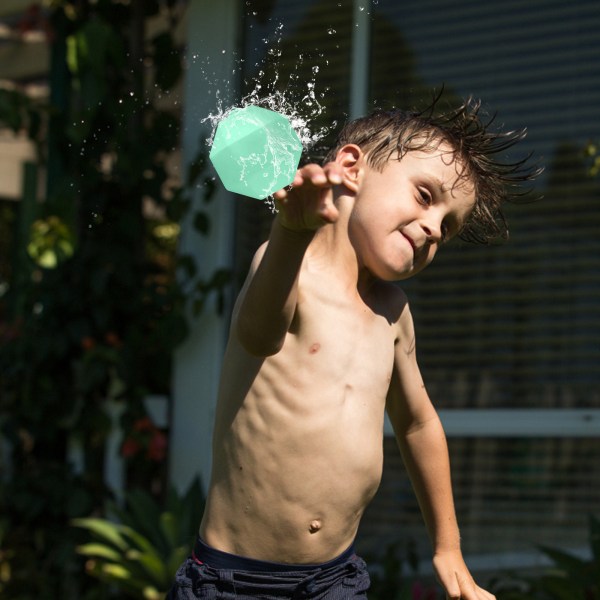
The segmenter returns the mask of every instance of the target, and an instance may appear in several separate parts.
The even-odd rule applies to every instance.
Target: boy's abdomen
[[[201,532],[208,543],[224,551],[264,560],[303,564],[318,563],[333,559],[347,548],[354,540],[362,514],[375,493],[381,478],[383,458],[382,451],[383,407],[352,406],[353,398],[321,398],[321,405],[309,401],[297,412],[275,401],[262,398],[247,398],[247,402],[257,401],[262,409],[254,411],[247,405],[240,409],[230,428],[215,445],[213,479]],[[264,407],[269,403],[274,403],[270,409]]]

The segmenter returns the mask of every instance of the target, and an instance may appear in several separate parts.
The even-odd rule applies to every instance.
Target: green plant
[[[39,152],[36,167],[47,173],[43,202],[36,202],[36,193],[25,194],[16,211],[0,210],[0,231],[11,235],[10,243],[2,241],[0,249],[10,249],[13,261],[0,260],[0,418],[2,434],[9,448],[9,469],[0,481],[0,596],[15,600],[44,600],[99,597],[82,574],[83,559],[73,551],[83,532],[66,526],[70,520],[98,510],[110,494],[103,481],[105,442],[111,426],[106,409],[106,400],[123,403],[122,426],[127,438],[146,416],[143,402],[148,393],[169,393],[173,349],[187,336],[186,305],[202,308],[204,298],[227,285],[227,273],[220,272],[199,282],[193,258],[177,256],[179,221],[188,213],[190,189],[201,189],[207,202],[212,191],[201,152],[183,182],[174,181],[167,169],[168,157],[179,146],[180,118],[176,102],[164,107],[182,73],[181,50],[173,35],[186,4],[169,0],[52,0],[41,13],[51,47],[50,100],[42,103],[27,97],[16,82],[14,90],[0,90],[0,126],[30,137]],[[165,453],[158,435],[153,436],[151,462],[145,453],[128,459],[129,475],[135,474],[137,483],[164,494],[164,479],[159,463]],[[209,219],[201,209],[192,219],[201,233],[209,230]],[[72,442],[78,446],[78,466],[70,463]],[[143,26],[151,19],[154,33],[146,35]]]
[[[176,570],[191,551],[194,537],[204,505],[204,496],[200,483],[197,478],[183,495],[178,495],[174,489],[169,490],[165,506],[162,510],[151,495],[141,490],[126,493],[125,510],[112,503],[109,511],[117,518],[118,522],[97,518],[80,518],[73,521],[74,526],[85,529],[92,539],[76,549],[78,553],[88,558],[86,568],[88,574],[102,581],[110,583],[131,597],[149,600],[162,599],[172,584]]]
[[[439,596],[437,587],[431,582],[426,582],[418,577],[419,560],[414,541],[409,540],[403,552],[401,551],[399,542],[395,542],[388,545],[379,553],[367,557],[370,572],[371,584],[368,595],[370,600],[436,600]]]
[[[562,550],[546,547],[540,547],[540,551],[552,561],[552,566],[535,575],[522,576],[513,574],[506,580],[495,582],[495,592],[499,600],[600,600],[600,520],[590,515],[589,526],[590,558],[583,558]]]

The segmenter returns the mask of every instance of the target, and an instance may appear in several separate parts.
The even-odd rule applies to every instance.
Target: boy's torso
[[[302,267],[297,312],[281,352],[264,360],[248,356],[232,335],[225,358],[214,435],[213,475],[201,534],[208,543],[224,551],[265,560],[293,563],[319,563],[332,559],[346,549],[354,539],[362,513],[378,487],[382,468],[382,437],[385,402],[393,367],[396,325],[402,306],[396,306],[399,296],[387,284],[375,285],[365,302],[355,290],[336,283],[335,279]]]

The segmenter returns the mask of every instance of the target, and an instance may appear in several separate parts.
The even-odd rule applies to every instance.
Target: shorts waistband
[[[321,564],[289,564],[260,560],[228,553],[211,547],[198,537],[195,543],[192,556],[195,561],[217,569],[223,569],[243,571],[256,571],[282,573],[309,571],[326,569],[338,566],[349,561],[355,554],[354,544],[336,558]]]

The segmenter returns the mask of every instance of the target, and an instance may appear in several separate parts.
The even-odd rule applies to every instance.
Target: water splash
[[[294,69],[288,76],[290,80],[281,85],[279,63],[283,54],[281,49],[284,27],[283,23],[278,23],[274,29],[272,38],[263,37],[262,42],[269,47],[262,61],[256,64],[257,74],[245,84],[253,89],[234,105],[230,105],[224,102],[217,90],[215,111],[201,119],[201,123],[208,123],[210,131],[206,141],[208,148],[212,147],[217,126],[234,111],[254,105],[280,113],[287,118],[301,142],[304,154],[311,150],[337,126],[337,121],[317,125],[319,118],[326,111],[321,101],[328,92],[327,88],[320,89],[316,83],[320,68],[317,64],[310,68],[311,75],[308,80],[301,80],[299,69],[309,60],[301,53],[297,56]],[[328,61],[320,54],[320,66],[328,66]],[[332,27],[326,30],[329,35],[337,34]],[[265,202],[272,207],[272,198],[268,197]],[[240,69],[244,59],[237,60]],[[267,60],[270,66],[267,70]]]
[[[327,135],[332,127],[336,125],[335,121],[329,126],[322,126],[316,130],[313,130],[314,121],[323,113],[325,109],[317,98],[316,85],[314,80],[306,83],[306,91],[299,101],[291,99],[284,91],[277,90],[264,95],[262,93],[262,85],[257,83],[254,89],[248,94],[236,105],[225,107],[221,98],[217,96],[217,110],[202,119],[201,122],[210,124],[210,136],[205,140],[210,148],[219,122],[226,118],[234,110],[253,105],[272,110],[284,115],[290,122],[297,134],[305,151],[310,149]],[[318,67],[313,67],[313,74],[318,73]]]

